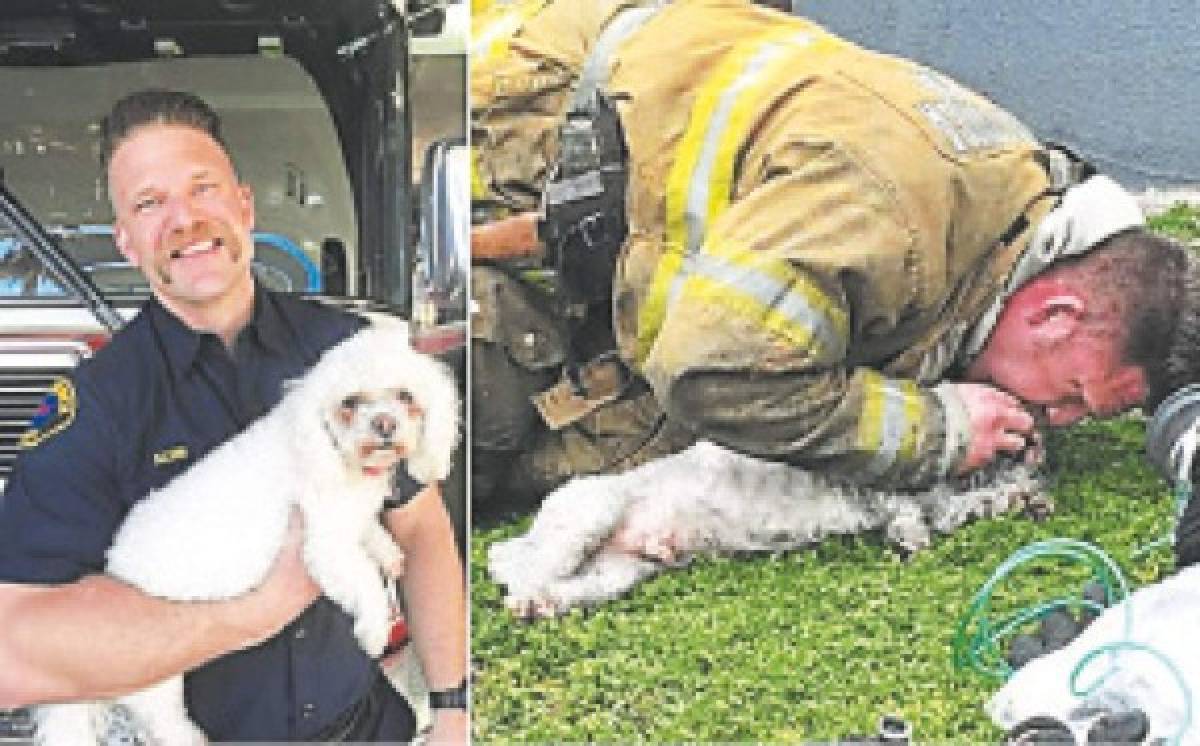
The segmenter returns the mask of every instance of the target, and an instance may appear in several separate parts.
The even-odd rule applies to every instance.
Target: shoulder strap
[[[598,92],[608,81],[611,57],[617,46],[640,28],[664,6],[664,2],[655,2],[644,6],[627,6],[620,8],[597,38],[583,67],[572,98],[570,110],[589,113],[595,110],[595,97]]]

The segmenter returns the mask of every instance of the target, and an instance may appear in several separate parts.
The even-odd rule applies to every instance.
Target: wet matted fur
[[[788,465],[751,458],[702,440],[685,451],[653,461],[622,474],[580,477],[548,494],[526,535],[500,542],[490,548],[488,568],[494,580],[506,587],[505,605],[520,617],[553,616],[576,606],[595,604],[618,597],[642,580],[701,553],[786,550],[810,545],[832,535],[881,530],[886,538],[909,553],[928,546],[934,532],[947,533],[976,517],[988,517],[1027,508],[1046,513],[1052,505],[1028,466],[1007,462],[966,478],[947,480],[920,492],[896,492],[858,487]]]

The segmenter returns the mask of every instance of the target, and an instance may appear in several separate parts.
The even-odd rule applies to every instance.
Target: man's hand
[[[246,641],[242,647],[250,647],[271,638],[315,601],[321,590],[312,579],[303,561],[303,521],[298,511],[293,509],[282,547],[266,577],[256,589],[230,602],[228,606],[228,623],[237,625],[244,631]]]
[[[106,574],[87,575],[76,582],[53,586],[0,584],[0,700],[0,707],[113,697],[136,691],[238,649],[249,647],[273,636],[310,605],[320,592],[304,566],[301,550],[303,531],[299,515],[292,515],[281,552],[259,588],[229,600],[181,602],[152,597]]]
[[[538,256],[543,250],[537,231],[537,225],[540,215],[536,212],[525,212],[500,220],[472,227],[470,234],[470,252],[472,260],[507,260]]]
[[[958,474],[968,473],[986,465],[995,459],[1000,452],[1018,453],[1039,443],[1034,418],[1017,398],[993,386],[975,383],[952,384],[967,413],[970,431],[970,440],[967,455],[958,468]]]

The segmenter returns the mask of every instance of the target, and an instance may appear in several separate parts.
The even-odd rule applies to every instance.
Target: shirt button
[[[316,707],[314,703],[304,703],[302,707],[302,717],[306,719],[313,717],[315,713]]]
[[[305,628],[302,627],[295,630],[294,634],[294,638],[298,640],[304,639],[307,633]]]

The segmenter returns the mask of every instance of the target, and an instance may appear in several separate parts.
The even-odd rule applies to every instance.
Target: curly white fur
[[[784,550],[814,543],[830,535],[882,529],[888,539],[910,552],[929,545],[932,529],[945,534],[974,517],[987,517],[1025,506],[1032,499],[1049,508],[1028,468],[1011,464],[1001,473],[942,483],[922,492],[896,493],[851,486],[786,464],[760,461],[703,441],[682,452],[653,461],[623,474],[581,477],[548,494],[527,534],[492,546],[487,567],[495,580],[507,588],[505,603],[518,617],[552,616],[575,606],[598,603],[619,596],[644,579],[699,552]]]
[[[379,571],[397,563],[401,552],[376,518],[392,482],[391,465],[406,456],[409,474],[424,484],[446,478],[458,437],[457,394],[451,373],[440,363],[411,349],[404,324],[396,322],[364,330],[328,351],[304,377],[288,384],[285,396],[272,411],[135,506],[118,531],[108,554],[107,572],[153,595],[179,601],[228,599],[254,588],[266,575],[281,546],[293,505],[303,513],[305,531],[303,553],[309,572],[327,596],[355,618],[354,632],[366,653],[376,656],[384,649],[390,628],[389,599]],[[140,729],[160,744],[204,743],[204,734],[190,721],[184,707],[181,675],[118,700],[132,711]],[[39,706],[39,741],[50,744],[94,744],[105,730],[110,702]]]

